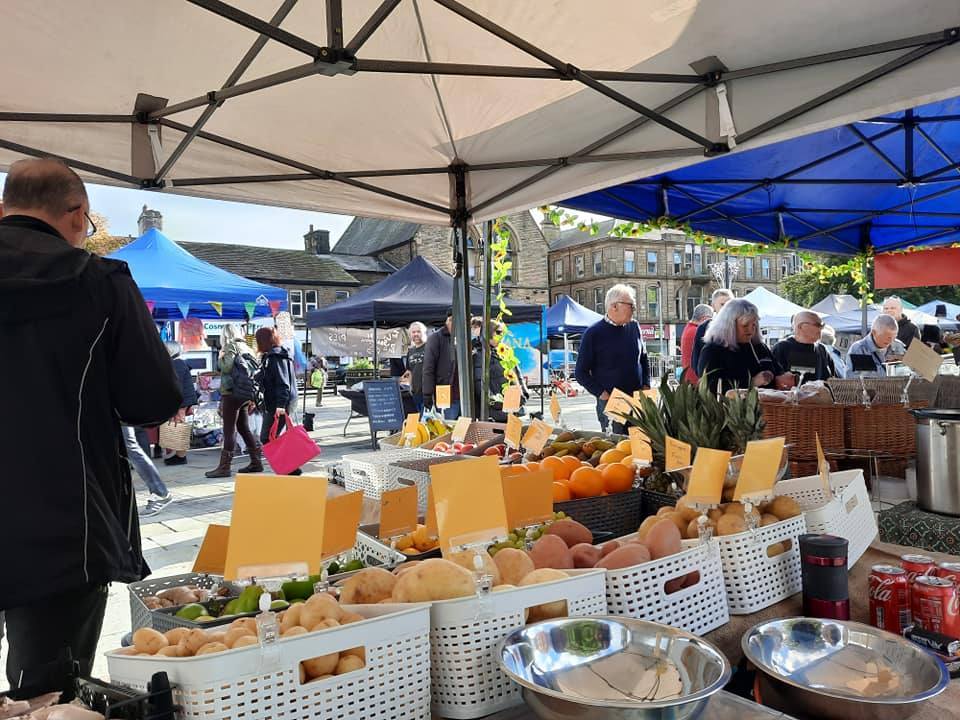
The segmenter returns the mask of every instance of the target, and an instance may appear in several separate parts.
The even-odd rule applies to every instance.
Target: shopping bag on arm
[[[277,434],[281,417],[275,417],[269,433],[269,442],[263,446],[263,452],[275,473],[283,475],[292,472],[319,455],[321,451],[320,447],[311,439],[306,431],[302,426],[294,425],[289,416],[283,415],[287,428],[279,438]]]

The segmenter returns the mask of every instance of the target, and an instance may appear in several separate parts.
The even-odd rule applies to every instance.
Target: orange
[[[541,469],[545,470],[550,469],[553,473],[554,480],[565,480],[570,477],[571,472],[567,464],[563,462],[562,458],[558,458],[554,456],[549,456],[541,462]]]
[[[629,439],[625,439],[617,443],[616,449],[622,452],[629,454],[631,453],[631,443]]]
[[[569,469],[570,474],[581,466],[579,458],[575,455],[568,455],[561,458],[562,461],[566,464]]]
[[[606,451],[602,454],[600,459],[602,463],[618,463],[628,454],[615,448],[613,448]]]
[[[604,489],[609,494],[625,492],[632,488],[635,475],[633,469],[620,464],[610,464],[601,473]]]
[[[571,491],[567,484],[563,482],[552,482],[553,498],[553,502],[561,502],[568,501],[572,499]]]
[[[594,468],[580,468],[573,473],[568,484],[573,496],[579,498],[592,497],[600,495],[604,490],[604,482],[601,473]]]

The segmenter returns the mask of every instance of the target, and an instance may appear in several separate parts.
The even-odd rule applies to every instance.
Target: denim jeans
[[[443,411],[443,415],[445,419],[450,420],[455,420],[459,418],[461,413],[460,405],[459,401],[457,402],[452,402],[451,407]]]
[[[607,401],[597,397],[597,416],[601,427],[601,431],[606,433],[610,427],[610,432],[617,434],[626,434],[626,429],[625,424],[612,421],[609,417],[605,415],[605,409]]]
[[[157,470],[149,456],[143,449],[137,441],[135,428],[123,424],[122,429],[129,462],[144,483],[151,494],[161,497],[168,495],[167,488],[161,479]]]

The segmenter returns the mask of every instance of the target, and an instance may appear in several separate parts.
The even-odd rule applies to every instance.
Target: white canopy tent
[[[852,295],[846,294],[834,294],[832,293],[811,307],[810,309],[823,315],[835,315],[855,311],[861,309],[861,300]]]
[[[805,310],[805,308],[777,295],[761,286],[756,288],[748,294],[744,295],[742,299],[747,300],[757,306],[760,318],[760,324],[761,328],[791,329],[791,319],[795,313]]]
[[[0,29],[0,58],[5,69],[0,91],[0,169],[26,155],[60,155],[91,181],[222,199],[451,225],[456,229],[457,293],[466,293],[467,224],[660,172],[715,154],[731,152],[960,94],[959,4],[954,0],[916,0],[906,9],[901,0],[815,0],[791,4],[752,0],[592,0],[350,0],[277,0],[279,8],[269,17],[262,1],[148,0],[7,0]],[[464,333],[458,345],[465,354],[469,344]],[[471,405],[463,374],[465,410]]]

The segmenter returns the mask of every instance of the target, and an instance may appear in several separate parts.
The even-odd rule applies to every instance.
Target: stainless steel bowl
[[[521,686],[524,699],[537,716],[545,720],[683,720],[696,718],[709,701],[710,696],[723,688],[731,676],[730,663],[713,645],[689,633],[652,622],[622,617],[592,617],[588,618],[566,618],[538,623],[514,631],[501,643],[500,660],[502,668],[511,679]]]
[[[900,636],[861,623],[807,618],[791,618],[774,620],[756,625],[742,637],[742,647],[746,657],[758,668],[762,703],[789,714],[834,720],[899,720],[914,714],[923,702],[943,691],[949,682],[947,670],[939,659]]]

